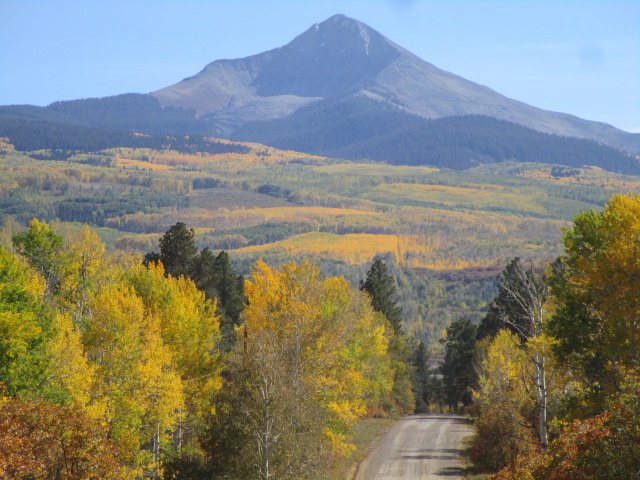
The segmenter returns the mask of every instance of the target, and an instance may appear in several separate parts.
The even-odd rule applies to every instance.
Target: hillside
[[[507,121],[479,115],[457,116],[430,120],[395,109],[366,98],[349,97],[304,106],[285,119],[248,123],[232,134],[235,139],[248,139],[280,148],[286,148],[334,157],[358,160],[373,159],[399,165],[430,165],[443,168],[464,169],[487,163],[514,161],[559,164],[574,166],[595,165],[610,171],[631,174],[640,174],[640,161],[619,151],[592,141],[543,133]]]
[[[601,123],[587,121],[565,114],[545,111],[502,96],[488,88],[439,69],[416,56],[361,22],[339,14],[315,25],[283,47],[241,59],[214,61],[194,76],[150,94],[126,94],[103,98],[56,102],[44,108],[27,105],[0,106],[0,137],[8,137],[20,151],[47,149],[83,152],[119,146],[143,148],[170,148],[185,152],[215,152],[204,137],[223,137],[266,144],[285,149],[340,158],[382,161],[399,165],[429,165],[444,168],[464,169],[484,164],[509,161],[557,164],[575,167],[594,166],[623,174],[640,174],[640,163],[635,156],[640,152],[640,134],[627,133]],[[131,136],[132,131],[146,136]]]
[[[24,223],[34,217],[49,221],[86,222],[96,227],[109,246],[142,253],[155,249],[160,235],[179,220],[196,229],[198,246],[228,251],[237,267],[245,274],[259,256],[276,265],[293,258],[311,258],[319,262],[326,273],[345,275],[356,286],[361,279],[365,268],[375,255],[385,255],[399,281],[412,332],[435,332],[452,314],[478,317],[493,293],[495,276],[509,258],[517,256],[551,259],[557,253],[561,229],[577,212],[601,206],[615,192],[640,192],[638,178],[609,173],[597,169],[514,163],[494,164],[458,171],[419,166],[399,166],[338,160],[247,143],[237,143],[218,139],[210,143],[224,149],[215,153],[190,153],[167,149],[117,147],[85,153],[65,152],[64,159],[47,150],[20,152],[4,141],[0,149],[0,220],[5,222],[4,236],[11,234],[11,220]]]
[[[315,105],[338,98],[366,98],[427,119],[472,115],[482,115],[518,124],[545,133],[589,139],[632,153],[640,153],[640,135],[623,132],[605,124],[587,121],[567,114],[545,111],[503,96],[486,87],[437,68],[396,44],[365,24],[342,15],[336,15],[321,23],[314,25],[283,47],[241,59],[214,61],[197,74],[178,83],[152,93],[162,104],[192,109],[227,133],[231,133],[239,126],[254,120],[264,121],[287,117],[304,105]],[[324,119],[320,116],[317,120],[321,124]]]

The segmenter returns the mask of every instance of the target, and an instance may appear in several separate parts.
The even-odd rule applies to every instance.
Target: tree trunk
[[[538,409],[538,422],[539,438],[540,444],[544,452],[546,452],[548,447],[547,418],[547,390],[545,364],[545,356],[536,354],[534,357],[535,369],[535,380]]]

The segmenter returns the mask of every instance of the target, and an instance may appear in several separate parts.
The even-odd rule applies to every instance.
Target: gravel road
[[[358,469],[355,480],[398,480],[402,479],[441,480],[454,480],[462,478],[462,466],[460,458],[463,438],[473,433],[472,427],[463,416],[434,414],[432,415],[416,415],[399,420],[377,443]]]

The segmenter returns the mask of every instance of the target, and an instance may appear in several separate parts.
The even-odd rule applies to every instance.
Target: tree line
[[[471,448],[471,456],[479,467],[499,473],[489,477],[493,480],[594,479],[640,478],[640,349],[640,329],[637,319],[638,310],[639,272],[640,197],[617,195],[602,210],[580,213],[564,234],[564,253],[551,265],[540,265],[517,258],[508,264],[498,279],[498,293],[478,327],[465,319],[456,320],[448,329],[445,348],[444,385],[448,402],[453,409],[465,407],[475,416],[477,433]]]
[[[236,274],[226,253],[196,248],[193,230],[178,222],[163,235],[157,252],[150,252],[142,259],[108,251],[91,228],[55,231],[50,225],[33,219],[28,229],[14,234],[12,243],[0,248],[0,477],[11,479],[36,478],[84,479],[103,478],[257,478],[317,478],[333,460],[352,453],[351,430],[360,417],[413,411],[414,405],[407,341],[403,334],[394,281],[381,260],[374,263],[359,291],[342,277],[324,277],[312,262],[288,263],[277,269],[259,260],[246,279]]]

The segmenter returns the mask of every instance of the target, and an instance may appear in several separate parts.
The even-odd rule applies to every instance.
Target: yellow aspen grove
[[[51,357],[50,370],[50,381],[55,390],[65,391],[68,402],[87,408],[89,416],[97,416],[101,413],[95,410],[95,406],[90,405],[95,379],[95,365],[91,364],[85,354],[80,331],[74,324],[69,314],[63,313],[58,313],[53,316],[52,326],[55,333],[48,346]]]
[[[176,449],[183,451],[191,450],[195,454],[200,454],[200,448],[197,441],[197,434],[204,427],[207,417],[215,413],[213,401],[222,384],[221,374],[222,362],[217,345],[220,340],[219,317],[215,314],[216,304],[206,299],[204,293],[198,290],[192,280],[183,277],[177,278],[165,277],[162,264],[151,263],[147,267],[139,265],[127,271],[126,277],[143,303],[147,313],[153,319],[154,327],[159,329],[163,344],[167,348],[166,357],[182,386],[185,415],[176,426]]]
[[[117,444],[132,473],[140,473],[144,458],[140,428],[146,409],[144,391],[144,382],[141,377],[140,367],[143,360],[143,348],[145,324],[144,304],[130,287],[113,285],[103,289],[95,298],[91,306],[92,314],[86,321],[84,336],[83,340],[90,360],[96,364],[97,383],[94,395],[104,406],[104,421],[108,427],[108,437]]]
[[[75,322],[80,324],[82,316],[86,314],[91,295],[102,284],[106,282],[109,273],[115,273],[114,265],[106,261],[105,256],[106,249],[104,244],[96,233],[85,224],[79,231],[72,231],[65,235],[65,247],[62,253],[62,268],[61,297],[75,313]]]
[[[348,442],[350,428],[382,394],[391,390],[393,374],[388,356],[384,317],[374,314],[363,293],[353,291],[344,279],[334,278],[324,279],[314,265],[308,263],[284,265],[281,270],[275,270],[260,260],[244,286],[248,304],[245,314],[245,326],[240,329],[236,360],[247,373],[249,395],[243,407],[246,427],[256,444],[247,453],[253,461],[255,478],[315,478],[319,467],[331,456],[348,454],[352,448]]]

